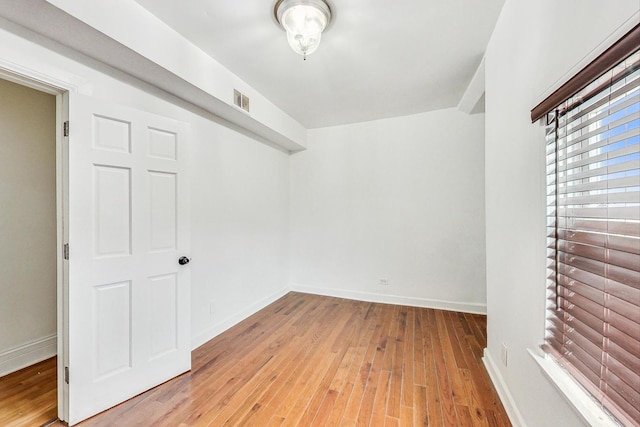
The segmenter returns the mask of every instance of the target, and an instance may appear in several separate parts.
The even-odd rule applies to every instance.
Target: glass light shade
[[[292,33],[287,31],[287,37],[289,44],[294,51],[299,54],[304,56],[309,55],[315,51],[318,47],[320,43],[321,39],[321,33],[314,34],[306,36],[300,33]]]
[[[289,44],[295,52],[306,57],[315,51],[319,46],[321,39],[321,34],[326,27],[330,18],[330,12],[325,3],[321,1],[308,1],[285,0],[280,4],[277,12],[279,21],[286,31]]]

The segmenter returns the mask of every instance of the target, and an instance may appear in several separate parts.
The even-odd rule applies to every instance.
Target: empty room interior
[[[0,0],[0,425],[5,426],[281,426],[640,426],[640,5],[637,0],[445,1],[245,0],[241,1],[101,0]]]

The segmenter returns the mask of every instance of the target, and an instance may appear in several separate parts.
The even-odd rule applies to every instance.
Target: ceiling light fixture
[[[274,14],[277,21],[286,31],[289,44],[294,51],[303,56],[305,60],[307,56],[313,53],[318,47],[320,43],[322,33],[330,23],[331,19],[331,10],[328,4],[323,0],[278,0],[274,7]]]

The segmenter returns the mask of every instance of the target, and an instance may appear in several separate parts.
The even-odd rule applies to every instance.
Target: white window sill
[[[540,349],[536,350],[528,349],[527,351],[536,362],[540,366],[541,370],[550,381],[561,393],[574,409],[581,417],[587,425],[601,427],[620,427],[620,424],[605,412],[598,403],[594,401],[558,363]]]

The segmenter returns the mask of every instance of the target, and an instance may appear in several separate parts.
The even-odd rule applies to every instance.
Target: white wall
[[[286,292],[288,277],[289,155],[266,145],[209,114],[140,82],[0,19],[0,66],[9,63],[74,87],[83,94],[180,120],[189,124],[191,136],[190,145],[191,217],[192,271],[192,334],[194,346],[201,344],[232,323],[249,314]],[[215,304],[214,314],[209,313],[211,301]]]
[[[289,247],[289,156],[281,152],[243,136],[229,129],[199,119],[192,128],[195,146],[192,152],[191,186],[192,196],[192,309],[194,345],[199,345],[288,291]],[[215,305],[212,313],[210,303]]]
[[[0,355],[8,353],[0,357],[0,374],[8,368],[20,368],[24,363],[35,362],[51,356],[55,350],[56,318],[56,194],[55,179],[56,173],[55,97],[23,86],[0,79],[0,317]],[[47,354],[36,354],[24,361],[17,361],[18,366],[9,366],[4,364],[15,357],[14,350],[35,342],[40,342],[47,339],[51,340]]]
[[[607,46],[601,44],[622,25],[629,29],[634,23],[626,23],[639,8],[638,0],[622,0],[611,2],[592,0],[541,1],[531,2],[507,0],[486,52],[486,178],[488,341],[487,358],[504,381],[500,386],[513,399],[515,416],[529,426],[575,426],[583,423],[539,369],[527,352],[528,348],[535,349],[542,343],[544,335],[545,269],[545,232],[544,135],[541,125],[530,123],[530,110],[561,82],[569,77],[567,73],[579,63],[585,65]],[[508,345],[508,367],[503,366],[500,360],[500,343]]]
[[[289,150],[302,150],[306,139],[306,129],[245,82],[139,4],[132,0],[95,0],[88,2],[72,0],[20,0],[20,6],[0,5],[0,15],[97,59],[102,60],[143,80],[166,90],[254,132]],[[251,98],[251,111],[248,115],[233,105],[234,88]]]
[[[309,130],[307,150],[291,156],[291,246],[292,266],[291,279],[294,289],[364,299],[483,312],[485,308],[484,205],[484,114],[468,116],[454,109],[449,109],[403,117],[335,127]],[[389,280],[389,286],[379,285],[380,278]]]

